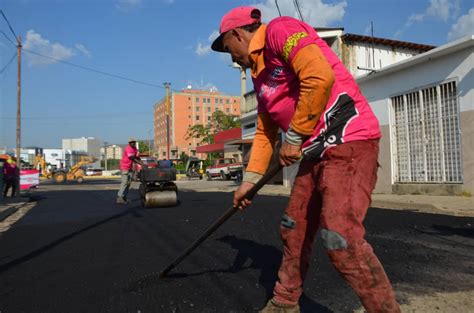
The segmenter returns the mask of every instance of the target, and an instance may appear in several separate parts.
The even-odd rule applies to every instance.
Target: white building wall
[[[359,78],[357,82],[379,120],[382,128],[383,135],[379,160],[382,166],[379,175],[376,192],[391,192],[393,181],[393,152],[391,146],[390,117],[390,98],[394,96],[452,80],[456,80],[459,108],[461,113],[462,147],[462,161],[464,165],[464,188],[474,194],[473,170],[474,164],[470,159],[474,156],[473,151],[474,147],[472,135],[474,126],[472,120],[474,108],[474,83],[473,66],[474,62],[473,51],[473,40],[472,38],[460,49],[456,47],[456,43],[441,47],[407,61],[396,64],[382,72]]]
[[[43,152],[43,157],[46,163],[49,164],[58,169],[62,168],[62,167],[66,166],[66,153],[64,150],[60,149],[44,149]]]
[[[348,46],[351,55],[350,60],[350,64],[346,65],[355,78],[371,72],[365,69],[373,69],[377,70],[390,65],[407,59],[419,54],[419,52],[401,48],[392,48],[394,47],[379,44],[372,47],[369,43],[360,43],[357,45],[352,45]]]
[[[63,150],[69,150],[81,152],[84,152],[90,156],[91,156],[98,160],[98,161],[89,166],[99,168],[100,166],[101,151],[100,150],[102,146],[102,141],[93,137],[81,137],[83,138],[65,139],[62,140],[62,146]]]

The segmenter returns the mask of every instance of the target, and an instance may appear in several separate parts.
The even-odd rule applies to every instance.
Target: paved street
[[[271,294],[281,256],[278,229],[280,216],[287,200],[284,196],[259,195],[255,199],[253,207],[235,215],[189,256],[165,279],[159,279],[157,273],[167,266],[231,205],[231,192],[217,192],[212,189],[231,190],[233,182],[207,181],[180,182],[179,206],[174,208],[141,209],[136,190],[132,190],[132,203],[127,206],[117,206],[114,202],[119,180],[93,180],[80,184],[52,185],[42,184],[40,189],[34,192],[29,211],[10,228],[0,234],[0,312],[241,312],[255,312],[262,307]],[[474,218],[371,208],[366,220],[367,240],[373,245],[396,289],[399,301],[408,309],[415,299],[441,294],[464,294],[470,302],[457,303],[456,312],[467,312],[473,304],[471,295],[474,289]],[[302,312],[351,312],[360,308],[359,300],[331,266],[319,240],[315,245],[312,264],[305,286],[305,295],[301,302]]]

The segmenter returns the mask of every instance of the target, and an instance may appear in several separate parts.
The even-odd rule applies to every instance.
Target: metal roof
[[[347,33],[343,35],[342,34],[341,38],[344,43],[348,44],[352,42],[364,42],[391,46],[409,49],[416,50],[423,52],[425,52],[433,49],[437,47],[436,46],[414,43],[382,38],[375,37],[360,35]]]

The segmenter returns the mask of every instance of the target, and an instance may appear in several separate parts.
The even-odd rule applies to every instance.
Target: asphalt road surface
[[[237,213],[171,272],[168,278],[160,279],[157,274],[168,265],[231,205],[231,192],[198,192],[179,189],[179,206],[173,208],[141,209],[136,190],[132,190],[132,203],[124,207],[114,204],[118,182],[96,180],[82,184],[44,185],[34,193],[35,206],[8,230],[0,235],[0,313],[33,312],[255,312],[264,306],[271,294],[281,256],[281,246],[278,233],[279,220],[288,198],[276,196],[257,196],[252,207],[243,213]],[[423,295],[438,292],[472,290],[474,273],[474,218],[468,218],[371,208],[366,219],[367,239],[373,246],[395,287],[399,301],[406,304],[409,294]],[[321,240],[317,240],[314,247],[312,264],[305,285],[305,293],[300,303],[303,312],[351,312],[361,306],[359,300],[331,266],[321,246]],[[194,184],[208,184],[204,180]]]

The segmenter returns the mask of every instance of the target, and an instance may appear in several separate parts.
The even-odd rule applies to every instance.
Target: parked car
[[[227,180],[233,178],[241,179],[242,175],[243,167],[242,163],[238,162],[233,158],[221,158],[215,160],[214,163],[206,168],[206,173],[208,180],[213,180],[211,179],[215,177],[219,177],[223,180]]]

